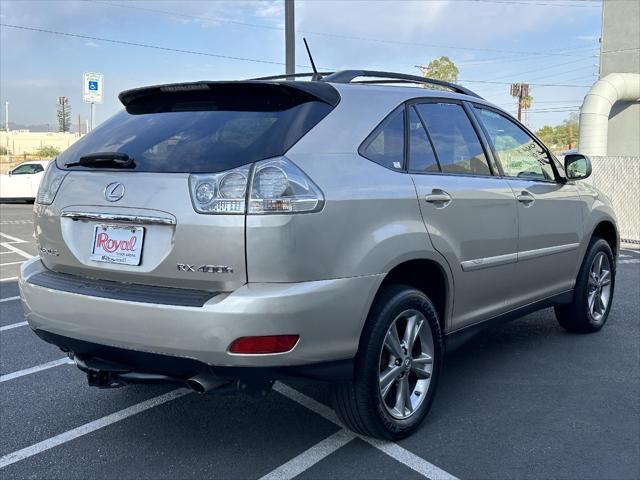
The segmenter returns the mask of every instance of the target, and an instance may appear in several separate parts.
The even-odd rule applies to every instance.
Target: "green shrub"
[[[36,152],[37,155],[41,157],[47,158],[51,158],[57,156],[60,152],[60,150],[52,146],[41,146]]]

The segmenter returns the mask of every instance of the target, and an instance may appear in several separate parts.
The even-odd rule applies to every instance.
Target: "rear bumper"
[[[66,338],[103,346],[192,360],[209,366],[226,367],[284,367],[305,365],[349,359],[355,356],[361,331],[373,297],[383,277],[379,275],[298,283],[248,284],[230,293],[221,293],[206,301],[202,307],[181,306],[139,302],[93,296],[59,290],[29,283],[29,277],[47,270],[37,257],[22,264],[19,286],[27,320],[33,330]],[[244,336],[297,334],[301,337],[294,349],[286,353],[270,355],[238,355],[228,353],[228,347],[234,339]]]

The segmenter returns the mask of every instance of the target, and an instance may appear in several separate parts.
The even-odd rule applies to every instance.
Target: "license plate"
[[[93,238],[92,252],[90,259],[95,261],[136,266],[140,264],[143,244],[144,232],[144,227],[128,226],[104,225],[96,225]]]

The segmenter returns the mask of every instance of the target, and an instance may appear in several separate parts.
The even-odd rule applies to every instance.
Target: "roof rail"
[[[337,83],[351,83],[355,78],[362,77],[375,77],[382,80],[365,80],[352,83],[369,83],[373,84],[378,83],[400,83],[427,84],[445,87],[459,93],[479,98],[483,98],[474,92],[466,88],[456,84],[444,81],[412,75],[397,73],[380,71],[360,70],[344,70],[330,74],[322,79],[321,81]]]
[[[321,75],[321,76],[333,74],[335,72],[317,72],[319,73],[312,72],[308,72],[308,73],[286,74],[270,76],[253,78],[249,80],[275,80],[295,78],[313,77],[317,75]]]

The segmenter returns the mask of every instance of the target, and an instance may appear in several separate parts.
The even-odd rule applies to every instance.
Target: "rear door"
[[[408,150],[409,170],[415,183],[423,218],[435,247],[447,260],[454,275],[453,329],[483,320],[503,312],[508,308],[507,300],[513,289],[517,244],[516,203],[513,193],[507,181],[494,175],[486,150],[476,131],[476,127],[463,103],[441,100],[416,103],[408,106]]]
[[[574,184],[559,181],[552,164],[553,160],[545,147],[513,120],[496,110],[476,105],[475,110],[492,144],[493,149],[505,176],[518,202],[518,256],[517,273],[513,281],[518,287],[514,302],[521,305],[536,301],[572,288],[579,262],[579,240],[581,236],[582,224],[579,194]]]
[[[280,155],[334,108],[330,103],[289,85],[237,82],[153,87],[120,94],[127,108],[104,123],[60,155],[52,166],[59,173],[67,173],[52,205],[36,205],[36,235],[43,262],[51,270],[88,277],[134,283],[230,292],[247,282],[245,258],[245,221],[246,187],[252,162]]]

